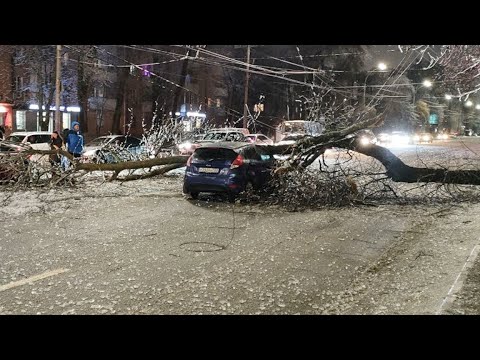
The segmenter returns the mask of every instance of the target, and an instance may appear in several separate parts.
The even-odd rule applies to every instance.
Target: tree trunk
[[[48,131],[50,120],[50,106],[52,105],[53,101],[55,88],[51,82],[50,84],[46,84],[44,85],[49,86],[49,92],[47,101],[45,107],[46,111],[46,115],[45,120],[42,124],[42,131]]]
[[[77,87],[77,91],[80,108],[79,119],[80,127],[84,133],[88,133],[88,120],[87,115],[88,105],[89,79],[85,79],[85,71],[83,62],[79,60],[77,70],[77,80],[78,78]]]
[[[121,125],[120,127],[122,111],[125,97],[126,85],[127,80],[129,71],[128,68],[122,67],[124,68],[117,68],[117,75],[118,79],[117,86],[116,102],[111,131],[112,134],[121,134]],[[123,115],[126,116],[126,114]]]
[[[399,182],[412,183],[419,182],[430,183],[459,184],[480,185],[480,170],[455,170],[428,168],[418,168],[409,166],[405,164],[389,150],[383,147],[372,144],[368,146],[362,146],[355,140],[349,148],[355,151],[374,158],[381,162],[387,171],[386,175],[394,181]]]
[[[41,131],[46,131],[48,130],[48,128],[45,130],[44,120],[43,115],[43,106],[44,101],[43,84],[43,77],[41,73],[40,69],[37,75],[38,83],[38,107],[39,105],[38,114],[38,121],[37,128],[39,123]]]

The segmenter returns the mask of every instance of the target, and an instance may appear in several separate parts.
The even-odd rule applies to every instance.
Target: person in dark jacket
[[[58,132],[59,131],[53,131],[51,135],[51,137],[50,146],[51,150],[56,150],[61,149],[63,145],[63,141]],[[50,162],[52,166],[59,165],[60,163],[60,155],[58,154],[51,154],[50,157]]]
[[[65,142],[67,146],[67,151],[75,158],[80,158],[83,151],[84,141],[83,136],[80,132],[80,124],[77,122],[72,122],[72,129],[68,133]]]

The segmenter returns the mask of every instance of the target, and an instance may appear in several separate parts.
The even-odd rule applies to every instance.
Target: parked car
[[[294,144],[301,139],[302,139],[308,135],[302,134],[290,134],[282,139],[282,140],[276,143],[275,145],[280,145],[278,146],[285,145],[292,145]]]
[[[35,132],[14,132],[9,135],[6,140],[26,145],[30,145],[33,149],[38,150],[50,150],[51,132],[39,131]]]
[[[274,167],[275,161],[271,155],[267,154],[263,148],[254,144],[242,142],[221,142],[203,145],[195,150],[188,160],[184,178],[183,192],[190,195],[193,199],[198,198],[200,192],[216,193],[223,193],[227,195],[230,202],[234,202],[237,195],[249,187],[259,189],[265,185],[270,178],[271,170]]]
[[[248,133],[248,129],[238,128],[221,128],[217,129],[212,129],[206,132],[204,137],[196,142],[198,144],[202,144],[207,143],[228,141],[239,142],[246,142],[246,137],[245,137]]]
[[[181,142],[177,145],[178,153],[181,155],[191,155],[197,147],[201,146],[198,142],[204,138],[205,134],[188,134],[182,138]]]
[[[262,134],[248,134],[250,135],[246,135],[247,141],[250,142],[255,143],[258,145],[273,145],[274,143],[274,141],[266,136]]]
[[[146,153],[145,147],[142,145],[142,141],[135,137],[127,135],[109,135],[107,136],[103,136],[96,138],[84,146],[84,152],[82,155],[82,161],[100,163],[113,163],[138,159],[139,156]]]

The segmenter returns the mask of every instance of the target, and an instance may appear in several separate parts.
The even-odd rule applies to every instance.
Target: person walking
[[[81,135],[79,122],[72,122],[72,129],[68,133],[65,142],[67,147],[67,151],[75,158],[80,158],[83,151],[84,144],[84,140],[83,135]]]

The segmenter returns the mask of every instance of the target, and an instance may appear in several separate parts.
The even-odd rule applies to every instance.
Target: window
[[[63,112],[62,115],[62,128],[65,129],[67,128],[68,130],[70,127],[71,119],[71,115],[72,114]]]
[[[126,146],[129,147],[136,147],[140,146],[141,140],[136,138],[131,137],[127,137]]]
[[[98,85],[100,86],[95,86],[94,89],[94,97],[104,97],[104,86],[102,85]]]
[[[15,79],[15,90],[18,91],[22,91],[23,87],[23,77],[17,76]]]
[[[16,129],[19,130],[25,130],[26,120],[26,111],[16,111]]]

